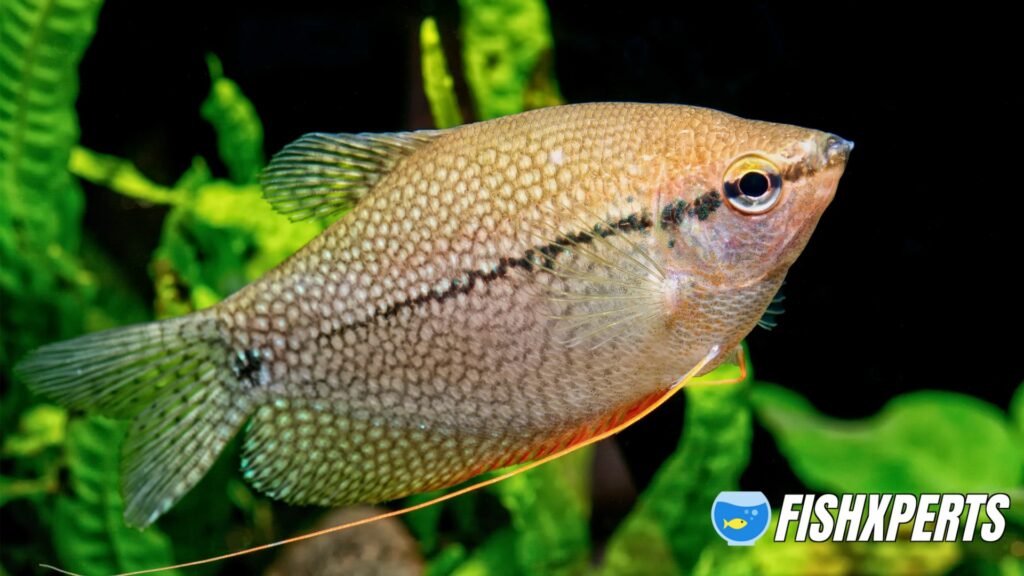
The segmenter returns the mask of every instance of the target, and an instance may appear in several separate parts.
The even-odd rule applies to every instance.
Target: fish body
[[[259,489],[289,502],[327,505],[378,502],[457,483],[485,471],[551,454],[618,424],[662,394],[715,347],[722,351],[704,371],[724,362],[765,311],[832,197],[852,145],[826,132],[742,119],[713,110],[676,105],[592,104],[549,108],[448,130],[379,135],[306,135],[276,156],[263,178],[267,197],[280,211],[303,217],[353,207],[332,226],[275,269],[213,308],[176,319],[99,333],[41,348],[18,368],[30,385],[68,405],[133,420],[125,448],[126,520],[139,527],[152,522],[199,480],[224,446],[246,422],[242,474]]]
[[[723,529],[728,528],[739,530],[747,526],[748,522],[741,518],[733,518],[735,519],[727,520],[723,519]]]

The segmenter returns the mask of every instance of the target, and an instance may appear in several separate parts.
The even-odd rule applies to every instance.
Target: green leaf
[[[197,558],[215,556],[233,548],[233,537],[238,538],[238,533],[232,531],[232,514],[237,508],[228,495],[229,486],[238,475],[239,439],[236,438],[224,451],[198,484],[158,522],[160,530],[167,534],[176,551],[188,551],[190,558]],[[214,564],[189,568],[187,576],[218,573],[220,567]]]
[[[38,507],[45,504],[44,497],[57,491],[59,484],[59,475],[62,465],[62,446],[65,440],[67,413],[65,409],[47,404],[39,404],[21,413],[16,432],[6,435],[3,445],[2,456],[11,459],[5,462],[5,475],[0,477],[0,507],[10,501],[25,498],[33,499]]]
[[[515,534],[515,555],[521,574],[579,574],[585,571],[589,554],[589,475],[593,454],[591,448],[584,448],[528,471],[504,480],[490,488],[510,514]]]
[[[166,218],[159,248],[154,254],[159,315],[171,315],[191,309],[200,309],[209,306],[254,280],[289,256],[323,230],[323,224],[317,221],[290,223],[276,212],[262,199],[259,187],[255,185],[243,187],[217,180],[201,185],[190,194],[188,200],[173,208]]]
[[[620,575],[641,576],[680,576],[684,574],[674,557],[667,528],[662,523],[654,514],[646,510],[640,510],[638,505],[631,513],[615,533],[609,543],[601,573],[606,576]]]
[[[858,421],[837,420],[821,415],[801,396],[775,385],[759,384],[754,388],[753,401],[759,420],[775,437],[781,450],[800,479],[812,489],[833,492],[1002,492],[1020,484],[1024,456],[1017,437],[1003,413],[992,405],[967,395],[935,391],[917,392],[895,397],[874,417]]]
[[[182,175],[174,185],[174,190],[193,192],[202,186],[209,183],[214,180],[208,165],[202,156],[194,156],[191,165]]]
[[[0,300],[6,304],[4,314],[0,315],[0,364],[7,373],[13,359],[56,334],[68,336],[80,331],[80,313],[94,286],[77,260],[83,202],[82,192],[66,168],[71,148],[79,136],[74,106],[78,90],[77,65],[93,34],[101,0],[7,0],[0,3],[0,263]],[[9,402],[3,411],[6,419]]]
[[[404,521],[419,544],[421,552],[426,555],[432,554],[437,548],[439,544],[439,530],[442,513],[444,509],[442,502],[408,514],[404,516]],[[414,506],[428,501],[441,495],[444,491],[432,491],[410,496],[404,500],[403,507]]]
[[[460,0],[461,14],[461,34],[463,41],[463,57],[466,79],[472,93],[479,117],[483,120],[520,112],[524,110],[558,104],[562,102],[553,73],[553,45],[547,8],[543,0]]]
[[[0,508],[11,501],[23,498],[39,498],[55,491],[57,484],[57,474],[53,473],[39,478],[29,479],[16,478],[0,475]]]
[[[41,404],[31,408],[21,415],[18,432],[6,437],[3,444],[3,456],[22,457],[30,457],[38,454],[47,448],[60,445],[64,442],[67,413],[63,408],[47,404]]]
[[[170,542],[158,529],[152,527],[142,532],[126,526],[123,520],[123,502],[119,488],[119,471],[120,447],[127,424],[99,417],[71,421],[68,432],[67,456],[71,494],[60,498],[57,503],[53,527],[54,543],[63,568],[83,574],[113,574],[173,564]]]
[[[464,546],[458,543],[454,543],[445,547],[435,556],[430,561],[424,571],[424,576],[448,576],[454,573],[457,568],[467,559],[468,555]]]
[[[436,128],[448,128],[462,124],[463,120],[454,89],[454,83],[448,69],[436,22],[433,18],[428,17],[423,20],[420,30],[421,66],[425,93],[429,103]]]
[[[1024,439],[1024,382],[1018,388],[1011,400],[1009,411],[1011,419],[1015,422],[1017,429],[1020,434],[1022,439]]]
[[[748,463],[752,431],[749,395],[752,374],[748,372],[747,379],[737,384],[723,385],[688,385],[684,392],[687,401],[684,431],[678,448],[662,465],[632,511],[609,541],[602,573],[607,576],[661,574],[689,574],[698,569],[707,573],[721,573],[717,561],[730,560],[726,554],[719,554],[717,558],[702,557],[708,550],[727,547],[710,526],[709,512],[718,492],[737,489],[740,476]],[[723,367],[705,378],[711,380],[738,375],[734,367]]]
[[[219,155],[227,166],[232,180],[239,184],[254,183],[265,163],[263,148],[263,127],[254,107],[235,82],[224,76],[221,62],[214,54],[207,54],[207,60],[211,81],[210,93],[201,108],[201,116],[210,123],[216,131]]]
[[[101,154],[76,145],[72,150],[69,161],[68,168],[74,175],[98,185],[106,187],[115,192],[142,201],[157,204],[172,204],[181,200],[181,195],[172,190],[149,181],[130,161],[113,156]]]
[[[137,287],[126,279],[126,273],[121,262],[113,258],[99,247],[91,236],[87,236],[83,239],[81,258],[84,265],[93,272],[95,280],[101,289],[97,291],[92,306],[82,312],[84,332],[90,332],[104,330],[124,325],[145,322],[152,319],[152,306],[148,299],[137,292]]]
[[[774,542],[772,537],[777,527],[777,518],[773,518],[765,535],[753,546],[748,548],[759,574],[766,576],[784,576],[792,574],[876,574],[922,576],[947,574],[963,557],[962,544],[954,542],[912,542],[908,540],[911,527],[907,525],[895,542],[795,542],[796,523],[790,524],[786,540],[782,542]]]
[[[451,574],[451,576],[518,576],[524,574],[515,561],[517,541],[517,534],[512,529],[505,529],[494,534],[482,545],[475,549],[469,558],[458,566]]]
[[[736,546],[732,547],[715,545],[707,548],[700,554],[691,574],[695,576],[716,576],[724,574],[760,574],[755,568],[751,547]],[[809,574],[816,573],[809,570]]]

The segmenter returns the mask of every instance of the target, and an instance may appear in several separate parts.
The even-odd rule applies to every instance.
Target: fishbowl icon
[[[771,509],[766,497],[762,492],[752,491],[722,491],[717,497],[712,505],[711,516],[713,525],[717,533],[731,546],[749,546],[762,536],[767,529],[771,518]]]

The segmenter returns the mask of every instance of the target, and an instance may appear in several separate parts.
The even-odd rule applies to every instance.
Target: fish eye
[[[758,198],[767,193],[771,186],[768,176],[760,171],[751,171],[745,173],[740,179],[738,183],[739,192],[743,195],[753,198]]]
[[[726,172],[723,183],[724,195],[733,208],[745,214],[763,214],[775,206],[781,194],[782,182],[779,172],[773,163],[762,157],[753,155],[743,157],[735,161]]]

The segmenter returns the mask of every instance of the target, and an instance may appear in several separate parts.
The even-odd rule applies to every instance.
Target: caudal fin
[[[144,527],[156,520],[200,480],[251,411],[248,398],[233,388],[232,351],[225,343],[214,318],[202,312],[180,318],[114,329],[44,346],[29,354],[14,370],[32,389],[66,406],[118,418],[133,419],[123,448],[122,489],[125,499],[125,520],[129,525]]]

